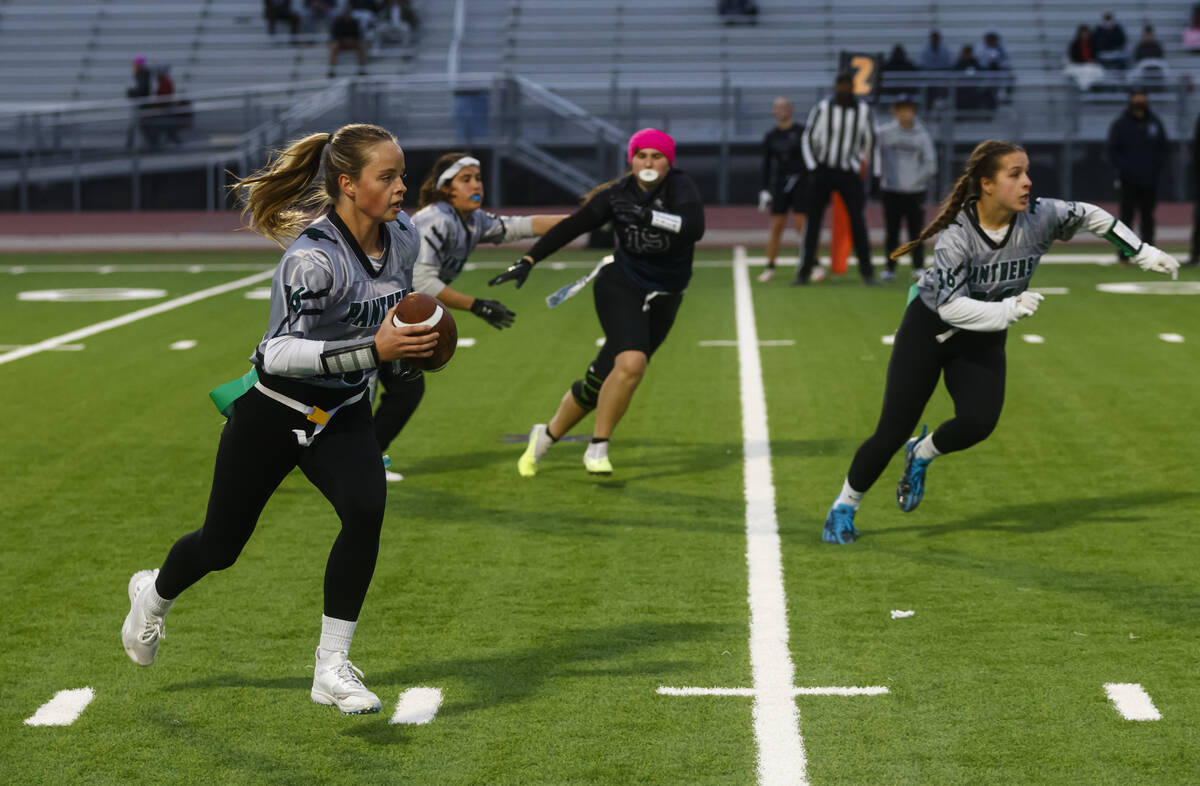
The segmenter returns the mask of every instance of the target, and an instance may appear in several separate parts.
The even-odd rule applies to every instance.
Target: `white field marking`
[[[892,619],[898,619],[910,617],[915,615],[915,611],[911,610],[901,610],[897,609],[891,611],[890,615]]]
[[[566,263],[562,262],[553,262],[549,264],[549,269],[559,271],[566,269]]]
[[[1043,336],[1036,334],[1023,334],[1021,338],[1027,343],[1032,344],[1042,344],[1046,342]]]
[[[881,337],[881,343],[884,345],[894,345],[895,339],[896,338],[895,334],[889,334]]]
[[[246,291],[244,295],[245,299],[260,300],[270,300],[271,291],[270,287],[257,287]]]
[[[26,357],[118,327],[217,295],[243,288],[271,277],[275,273],[273,269],[217,286],[202,290],[145,308],[31,345],[0,354],[0,365]]]
[[[443,698],[441,690],[436,688],[422,687],[407,689],[401,693],[394,713],[389,722],[391,724],[407,724],[420,725],[427,724],[433,721],[442,702]]]
[[[1162,341],[1169,343],[1183,343],[1185,339],[1181,334],[1173,333],[1163,333],[1158,336]]]
[[[799,713],[794,697],[794,669],[789,650],[789,637],[780,540],[776,515],[766,404],[751,287],[744,246],[735,247],[733,270],[743,432],[747,549],[750,619],[750,657],[755,694],[752,713],[757,744],[759,784],[807,784],[805,751],[799,728]]]
[[[22,301],[65,302],[92,302],[155,299],[163,297],[167,294],[165,290],[148,288],[92,288],[88,289],[58,289],[18,292],[18,299]]]
[[[1107,266],[1111,266],[1116,264],[1115,254],[1095,253],[1058,253],[1045,255],[1040,261],[1039,265],[1052,264],[1097,264]],[[781,267],[797,266],[800,261],[795,257],[777,257],[777,265]],[[766,266],[766,256],[747,256],[746,261],[749,266]],[[820,262],[828,267],[831,258],[827,256],[819,256]],[[899,261],[903,264],[911,264],[911,257],[902,257]],[[702,264],[697,261],[696,265]]]
[[[106,274],[118,272],[184,272],[188,273],[211,272],[250,272],[274,269],[275,265],[267,266],[262,264],[240,263],[213,263],[211,264],[108,264],[102,265],[90,264],[36,265],[31,266],[27,265],[0,266],[0,273],[22,274],[29,273],[95,273]]]
[[[605,337],[601,337],[596,339],[595,344],[598,347],[603,347],[605,342]]]
[[[473,347],[476,343],[476,339],[468,337],[459,337],[457,341],[457,347]]]
[[[1029,291],[1046,295],[1064,295],[1069,294],[1070,290],[1066,287],[1041,287],[1037,288],[1030,288]]]
[[[1107,695],[1119,713],[1126,719],[1139,721],[1158,720],[1162,717],[1144,688],[1139,683],[1105,683],[1104,687]]]
[[[837,696],[882,695],[890,693],[886,686],[825,686],[823,687],[792,687],[792,696]],[[738,696],[751,697],[756,695],[755,690],[751,688],[729,688],[675,687],[661,686],[656,691],[659,695],[678,696]]]
[[[702,340],[698,342],[699,346],[710,347],[734,347],[738,346],[738,342],[734,340]],[[794,346],[796,342],[793,340],[759,340],[758,346]]]
[[[1176,295],[1200,295],[1200,281],[1163,281],[1148,280],[1144,281],[1106,283],[1096,284],[1096,290],[1103,292],[1117,294]]]
[[[75,721],[94,698],[94,691],[90,686],[78,689],[71,689],[58,691],[51,700],[44,704],[29,718],[25,719],[24,724],[32,726],[69,726]]]
[[[195,340],[180,340],[171,344],[169,348],[172,350],[187,350],[195,347],[199,343]]]
[[[53,351],[81,351],[85,349],[85,344],[64,344],[52,348]],[[19,349],[28,345],[0,345],[0,352],[5,351]]]

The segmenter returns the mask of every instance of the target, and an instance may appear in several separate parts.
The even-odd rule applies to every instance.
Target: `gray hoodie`
[[[880,127],[877,132],[874,167],[875,173],[881,179],[880,186],[883,191],[907,193],[925,193],[929,181],[936,172],[936,156],[932,138],[919,119],[915,119],[912,129],[904,129],[896,119]]]

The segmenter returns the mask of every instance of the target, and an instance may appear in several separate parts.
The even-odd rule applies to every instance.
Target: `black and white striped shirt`
[[[849,107],[840,106],[829,97],[817,103],[810,112],[802,139],[802,150],[809,169],[814,170],[819,166],[859,173],[863,163],[871,153],[874,135],[871,113],[867,104],[859,100]]]

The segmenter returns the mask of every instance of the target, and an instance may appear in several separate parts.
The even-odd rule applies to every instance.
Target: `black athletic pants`
[[[606,340],[582,379],[576,381],[571,388],[578,405],[589,411],[596,406],[601,386],[614,366],[616,356],[624,351],[635,350],[643,352],[649,359],[666,338],[672,326],[683,298],[683,293],[655,293],[642,287],[630,279],[616,262],[603,267],[593,283],[593,292],[595,308]]]
[[[393,372],[391,363],[382,363],[379,369],[378,378],[381,389],[380,401],[374,415],[376,440],[380,452],[385,452],[390,444],[395,439],[417,409],[425,391],[424,373],[412,378]]]
[[[943,343],[934,338],[951,328],[918,298],[909,304],[896,335],[887,373],[882,412],[875,432],[858,448],[847,476],[850,485],[855,491],[866,492],[876,482],[893,456],[913,434],[943,372],[947,389],[954,403],[955,416],[937,427],[933,435],[935,447],[943,453],[963,450],[985,439],[995,427],[1003,405],[1006,369],[1005,343],[1006,331],[986,333],[960,330]]]
[[[1121,221],[1132,229],[1134,222],[1135,213],[1140,214],[1140,238],[1146,243],[1153,246],[1156,226],[1155,221],[1155,210],[1157,202],[1156,186],[1147,186],[1139,185],[1121,179],[1119,208]]]
[[[324,584],[324,613],[333,618],[356,621],[375,568],[386,497],[384,471],[372,429],[370,402],[365,398],[338,411],[309,447],[300,446],[292,429],[305,429],[311,434],[313,425],[299,414],[252,389],[236,401],[221,436],[208,508],[203,527],[180,538],[171,548],[155,584],[163,598],[174,598],[209,572],[232,566],[252,534],[265,504],[286,475],[297,465],[332,504],[342,524],[327,560]]]
[[[864,214],[865,196],[862,179],[856,173],[822,166],[809,175],[808,207],[803,252],[797,277],[801,282],[807,282],[817,261],[817,254],[824,215],[834,190],[840,194],[849,214],[853,242],[861,274],[865,282],[873,280],[870,242]]]
[[[881,195],[885,221],[885,245],[887,270],[895,273],[898,261],[891,259],[891,255],[900,245],[900,236],[901,220],[906,223],[908,240],[917,239],[924,226],[924,194],[888,191],[883,191]],[[913,270],[922,269],[924,262],[924,246],[919,244],[912,249]]]

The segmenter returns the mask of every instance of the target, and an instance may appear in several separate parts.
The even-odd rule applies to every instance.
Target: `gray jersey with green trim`
[[[310,224],[286,250],[272,278],[269,326],[250,361],[261,366],[264,348],[269,340],[282,336],[329,342],[350,342],[366,340],[374,336],[389,309],[412,289],[412,271],[419,249],[420,237],[408,216],[401,212],[396,221],[382,224],[384,248],[381,268],[377,271],[336,214],[330,213]],[[339,388],[358,386],[371,372],[356,371],[348,374],[304,378],[304,382],[322,387]]]
[[[531,217],[499,217],[481,209],[470,211],[464,219],[447,201],[436,201],[413,214],[412,220],[422,239],[415,277],[416,290],[435,295],[459,276],[469,256],[480,242],[503,243],[531,236]]]
[[[937,236],[933,265],[925,269],[918,283],[918,293],[924,303],[933,310],[959,296],[991,302],[1018,294],[1027,288],[1042,256],[1054,240],[1069,240],[1086,222],[1087,210],[1079,203],[1047,198],[1031,200],[1026,211],[1016,213],[1002,239],[998,242],[990,238],[978,224],[975,201],[968,202],[955,218],[954,222]]]

